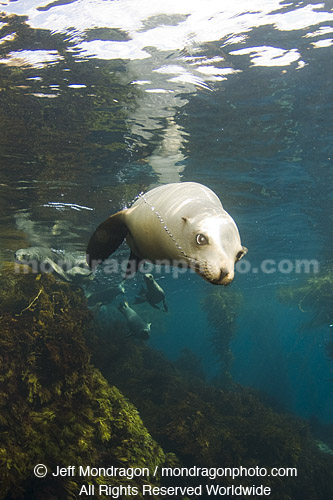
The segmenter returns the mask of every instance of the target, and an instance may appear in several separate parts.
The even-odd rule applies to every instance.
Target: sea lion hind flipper
[[[99,225],[91,237],[88,244],[86,254],[87,252],[87,263],[93,269],[110,255],[117,249],[125,238],[128,232],[128,228],[124,220],[124,215],[127,210],[124,210],[112,215]]]
[[[51,259],[47,257],[44,261],[43,263],[45,267],[46,264],[50,266],[50,270],[51,269],[60,277],[65,281],[70,281],[70,278],[66,276],[66,274],[62,268],[55,262]]]

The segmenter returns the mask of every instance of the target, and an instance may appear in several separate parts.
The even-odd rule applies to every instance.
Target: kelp
[[[212,332],[210,336],[210,342],[220,365],[219,384],[224,387],[231,383],[231,374],[230,374],[233,358],[230,346],[231,341],[236,333],[236,320],[237,312],[241,304],[242,296],[239,292],[232,292],[220,287],[219,289],[205,296],[200,303],[207,316],[208,322],[211,328]]]
[[[309,321],[305,321],[302,326],[302,330],[307,330],[326,325],[331,327],[331,331],[330,338],[326,347],[329,356],[333,361],[333,330],[331,326],[333,322],[333,273],[332,271],[325,274],[316,276],[309,278],[304,284],[281,287],[278,291],[278,297],[281,302],[288,305],[297,305],[298,309],[303,313],[309,313],[313,315]]]
[[[332,314],[333,304],[333,271],[326,274],[309,278],[306,282],[300,285],[297,285],[281,287],[278,291],[278,297],[280,301],[286,304],[296,304],[301,312],[311,312],[313,315],[313,320],[306,325],[309,327],[332,323],[333,318]]]
[[[71,499],[77,497],[82,484],[111,483],[110,478],[52,477],[50,473],[43,479],[33,477],[33,466],[43,462],[51,472],[58,466],[80,465],[128,467],[147,467],[152,471],[155,466],[216,467],[298,467],[298,477],[262,477],[260,483],[272,488],[271,500],[324,500],[333,495],[333,457],[319,450],[304,421],[279,414],[262,403],[254,391],[233,384],[232,389],[224,390],[204,383],[198,371],[190,378],[191,363],[186,363],[185,371],[145,344],[126,337],[120,323],[110,321],[107,332],[96,332],[83,293],[72,285],[55,281],[52,275],[13,274],[13,266],[7,265],[0,270],[0,437],[0,499]],[[112,478],[112,486],[130,485],[139,487],[148,478],[117,478]],[[194,485],[206,483],[206,478],[183,478],[168,484]],[[253,485],[253,477],[246,477],[236,484]],[[223,485],[233,484],[230,478],[223,478]],[[159,478],[149,477],[149,481],[159,485]]]
[[[117,322],[110,317],[108,331],[99,333],[99,342],[94,345],[93,363],[100,368],[110,384],[115,385],[134,403],[153,438],[157,440],[164,450],[175,453],[185,467],[267,467],[297,467],[298,477],[243,477],[233,481],[228,477],[218,478],[213,482],[225,485],[238,484],[251,485],[258,482],[272,488],[271,500],[324,500],[333,495],[333,457],[319,450],[305,421],[278,413],[263,403],[254,390],[234,384],[225,390],[208,384],[201,378],[197,368],[190,377],[191,363],[173,363],[147,345],[125,338]],[[185,485],[207,484],[207,478],[189,478],[177,479]]]
[[[13,274],[14,265],[2,266],[0,273],[0,451],[0,498],[6,500],[27,498],[38,499],[77,498],[81,485],[89,483],[95,485],[109,483],[111,479],[100,477],[54,477],[50,474],[56,467],[85,466],[147,467],[151,470],[165,462],[165,454],[145,428],[136,409],[116,388],[109,385],[98,369],[91,364],[86,338],[92,338],[91,316],[82,292],[68,284],[57,282],[51,274]],[[139,486],[144,481],[158,484],[158,479],[112,477],[112,486],[122,485]],[[33,476],[33,467],[41,462],[49,469],[48,477],[41,479]],[[97,494],[95,498],[108,498]]]

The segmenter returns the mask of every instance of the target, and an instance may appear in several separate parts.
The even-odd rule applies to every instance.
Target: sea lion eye
[[[242,260],[240,259],[246,254],[244,253],[247,253],[242,250],[238,252],[236,256],[236,261]]]
[[[206,236],[203,234],[200,233],[196,235],[196,241],[198,245],[206,245],[208,244],[208,240]]]

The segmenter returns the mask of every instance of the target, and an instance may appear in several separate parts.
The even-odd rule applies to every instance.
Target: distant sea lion
[[[44,247],[40,247],[34,246],[36,247],[30,247],[18,249],[15,253],[15,259],[19,262],[23,262],[27,264],[29,263],[36,262],[40,264],[46,260],[46,259],[50,259],[54,258],[55,253],[49,248]]]
[[[91,271],[87,266],[85,256],[82,252],[69,252],[55,251],[46,247],[36,247],[21,248],[15,252],[15,260],[20,263],[28,265],[36,272],[54,272],[61,278],[66,281],[73,282],[80,282],[88,278],[92,280],[93,276]]]
[[[244,256],[247,251],[241,244],[239,233],[235,222],[225,210],[216,194],[205,186],[194,182],[167,184],[153,189],[145,194],[141,194],[132,206],[111,216],[99,225],[90,239],[87,249],[87,262],[93,268],[114,252],[125,238],[131,250],[130,263],[136,262],[134,272],[141,261],[148,260],[157,264],[182,265],[193,269],[206,280],[213,284],[226,285],[234,279],[234,264]]]
[[[144,274],[144,280],[147,288],[142,287],[140,293],[135,299],[134,303],[137,304],[146,301],[155,308],[159,309],[157,304],[161,302],[163,303],[164,311],[167,312],[168,310],[165,297],[165,293],[161,286],[156,282],[152,274]]]
[[[130,336],[134,336],[141,339],[145,340],[149,339],[150,335],[150,331],[151,323],[147,323],[142,319],[140,315],[136,313],[133,309],[129,307],[128,303],[125,300],[123,303],[119,304],[118,308],[125,318],[128,326],[131,332]]]
[[[122,292],[119,290],[119,286],[114,286],[110,287],[105,287],[96,291],[91,291],[90,288],[84,292],[88,302],[88,306],[93,306],[98,305],[100,306],[109,304]]]

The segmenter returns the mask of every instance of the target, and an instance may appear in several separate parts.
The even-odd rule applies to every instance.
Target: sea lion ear
[[[88,244],[86,253],[87,253],[87,264],[94,269],[95,267],[115,251],[120,245],[128,233],[128,228],[124,221],[124,216],[127,210],[123,210],[112,215],[99,225],[91,237]]]
[[[188,217],[184,216],[181,217],[184,222],[186,223],[189,219]]]

